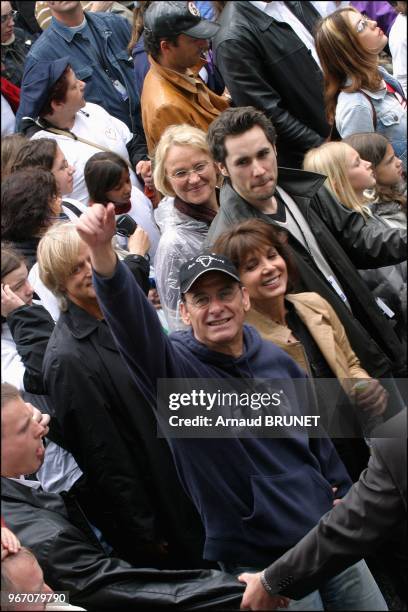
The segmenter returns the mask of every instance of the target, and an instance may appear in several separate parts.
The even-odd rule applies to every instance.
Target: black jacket
[[[14,31],[15,38],[13,42],[7,45],[1,44],[1,60],[4,65],[4,69],[2,72],[2,76],[8,79],[12,83],[20,88],[24,69],[25,58],[31,47],[31,40],[27,38],[26,33],[21,29],[15,26]]]
[[[35,394],[40,394],[44,393],[43,379],[42,371],[43,359],[48,342],[54,328],[54,322],[47,310],[42,305],[36,304],[24,305],[12,311],[6,318],[9,327],[18,352],[25,367],[24,380],[24,387],[26,391]]]
[[[172,567],[203,567],[202,556],[203,535],[201,523],[195,510],[180,485],[169,449],[165,441],[157,437],[156,423],[152,410],[133,382],[120,356],[107,325],[69,301],[68,311],[61,314],[50,339],[44,359],[45,386],[55,410],[55,415],[64,438],[63,446],[71,452],[85,476],[86,484],[77,491],[89,519],[98,526],[120,557],[140,566],[147,564],[147,554],[151,552],[150,565]],[[155,545],[162,541],[168,541],[169,554],[164,559],[155,553]]]
[[[352,310],[352,314],[317,267],[312,257],[299,241],[289,234],[289,240],[300,277],[297,289],[301,291],[315,291],[332,305],[345,328],[350,342],[364,369],[377,378],[390,376],[390,360],[395,374],[405,375],[405,355],[401,344],[388,320],[381,312],[356,268],[364,269],[397,263],[406,258],[406,231],[379,228],[378,224],[365,223],[362,216],[341,206],[322,185],[325,178],[319,174],[291,169],[279,168],[278,184],[293,198],[309,225],[323,254],[332,268],[346,295]],[[227,181],[221,191],[221,207],[211,226],[206,240],[210,245],[218,236],[235,224],[250,218],[259,218],[272,223],[269,217],[260,212],[240,197]]]
[[[278,165],[290,167],[301,167],[304,155],[310,148],[319,146],[328,135],[329,129],[325,116],[322,72],[305,45],[288,24],[276,20],[246,1],[227,2],[220,18],[221,27],[213,42],[215,62],[223,77],[235,106],[251,105],[265,112],[276,128],[278,136]],[[310,2],[286,2],[290,9],[310,32],[320,16]]]
[[[236,579],[219,571],[199,570],[162,571],[149,568],[137,569],[120,559],[106,556],[89,527],[82,519],[80,513],[68,512],[61,496],[36,490],[9,479],[1,478],[2,514],[7,525],[17,536],[22,544],[33,551],[44,572],[46,582],[56,591],[68,591],[70,598],[70,603],[81,606],[88,610],[101,610],[136,609],[140,610],[173,608],[183,610],[238,610],[243,589]],[[124,526],[121,537],[129,536]]]
[[[319,584],[332,577],[360,559],[376,550],[382,542],[392,539],[397,549],[401,549],[403,566],[400,571],[406,578],[407,564],[406,548],[407,486],[406,411],[404,410],[384,424],[382,435],[388,437],[372,438],[373,452],[367,468],[340,503],[330,512],[293,548],[268,568],[265,572],[265,577],[272,591],[281,593],[291,598],[299,599],[317,588]]]

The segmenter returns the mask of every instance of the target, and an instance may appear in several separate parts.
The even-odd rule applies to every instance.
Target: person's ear
[[[219,171],[223,176],[228,177],[229,177],[229,174],[227,168],[225,164],[221,162],[217,162],[217,166]]]
[[[241,288],[242,296],[242,300],[244,311],[245,313],[249,311],[251,306],[250,301],[250,299],[248,291],[246,287],[242,286]]]
[[[166,54],[175,46],[174,43],[171,42],[165,39],[160,41],[160,53],[164,55],[165,54]]]
[[[185,325],[191,325],[191,321],[189,313],[185,303],[181,300],[179,307],[180,312],[182,320]]]

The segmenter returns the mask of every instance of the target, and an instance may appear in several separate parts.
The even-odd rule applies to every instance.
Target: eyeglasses
[[[183,301],[198,309],[202,309],[208,307],[215,297],[219,301],[223,303],[229,303],[233,301],[237,294],[241,290],[241,286],[230,286],[232,287],[227,287],[221,290],[214,296],[210,296],[206,294],[198,294],[188,301],[184,296]]]
[[[17,17],[18,13],[19,12],[15,10],[11,10],[10,12],[4,15],[1,15],[1,22],[3,25],[7,21],[11,19],[13,19],[13,20]]]
[[[363,16],[362,19],[360,19],[356,26],[356,32],[359,34],[363,32],[367,27],[370,20],[365,16]]]
[[[192,169],[188,170],[179,170],[172,174],[167,177],[172,178],[178,181],[183,181],[187,179],[191,174],[195,173],[199,175],[199,176],[203,174],[206,170],[210,162],[203,162],[195,165]]]

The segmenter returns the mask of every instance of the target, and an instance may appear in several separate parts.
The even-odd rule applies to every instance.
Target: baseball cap
[[[202,254],[194,258],[189,260],[182,265],[179,272],[180,290],[181,294],[183,294],[190,290],[190,289],[197,279],[208,272],[218,271],[228,275],[238,282],[240,282],[238,271],[231,261],[222,255],[210,253],[211,254]]]
[[[40,61],[29,65],[24,74],[21,87],[19,117],[29,117],[36,119],[47,100],[52,87],[58,80],[66,68],[71,63],[68,56],[51,61]]]
[[[156,1],[151,3],[144,14],[144,29],[151,32],[158,37],[175,36],[182,34],[201,39],[209,39],[215,36],[218,31],[220,26],[214,22],[202,18],[199,10],[194,2],[174,1],[158,2]]]

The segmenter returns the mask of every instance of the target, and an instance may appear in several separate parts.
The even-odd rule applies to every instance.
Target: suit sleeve
[[[393,530],[405,521],[405,513],[400,493],[378,453],[374,451],[367,468],[361,475],[359,481],[355,483],[341,503],[337,505],[321,519],[317,526],[306,535],[298,544],[265,570],[265,577],[272,590],[294,599],[299,599],[316,589],[322,583],[372,552],[385,540],[390,538]]]

